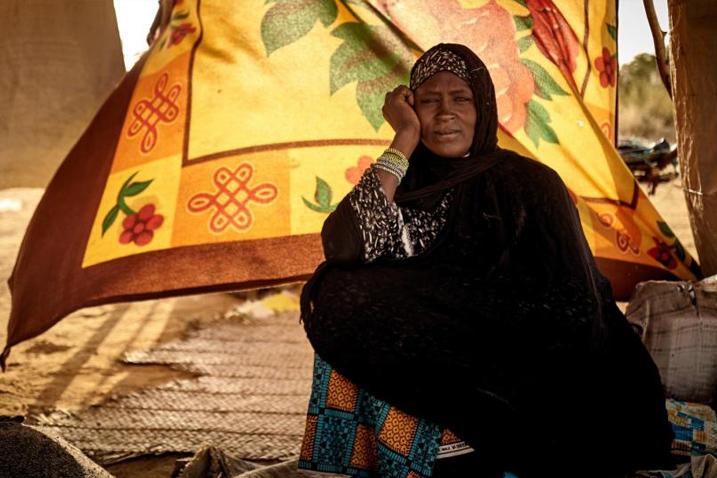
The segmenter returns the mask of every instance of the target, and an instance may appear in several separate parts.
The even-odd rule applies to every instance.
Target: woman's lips
[[[436,137],[438,141],[451,141],[455,139],[460,134],[460,130],[451,130],[447,131],[436,131],[435,133],[435,137]]]

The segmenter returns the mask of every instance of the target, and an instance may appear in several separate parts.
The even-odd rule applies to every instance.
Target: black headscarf
[[[489,168],[507,153],[497,146],[497,137],[498,119],[495,92],[487,67],[470,49],[462,45],[441,43],[428,50],[414,65],[411,71],[411,86],[414,90],[421,84],[416,80],[417,74],[438,52],[449,52],[458,57],[465,67],[465,74],[458,74],[467,82],[472,90],[477,117],[473,138],[468,157],[458,158],[447,158],[441,157],[432,152],[420,141],[410,158],[408,170],[396,192],[395,200],[398,205],[424,209],[433,209],[446,191]]]
[[[302,292],[301,314],[309,340],[319,356],[360,387],[404,411],[448,427],[490,461],[489,470],[508,469],[522,478],[558,476],[610,476],[639,468],[650,469],[668,467],[671,436],[658,369],[612,299],[610,284],[598,271],[582,231],[579,216],[560,177],[547,166],[496,146],[497,117],[493,88],[483,64],[467,48],[456,45],[438,45],[458,53],[472,68],[471,84],[479,113],[470,157],[453,160],[436,157],[419,144],[397,197],[402,205],[429,209],[449,188],[456,192],[440,236],[420,255],[406,259],[384,259],[367,264],[327,249],[326,244],[361,244],[361,237],[353,210],[346,198],[328,219],[322,232],[327,259]],[[489,104],[483,112],[478,102]]]

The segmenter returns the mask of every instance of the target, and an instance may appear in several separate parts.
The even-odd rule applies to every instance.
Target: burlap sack
[[[23,417],[8,417],[0,416],[0,478],[113,478],[113,476],[91,460],[78,449],[56,434],[40,428],[22,425]]]
[[[638,284],[626,311],[627,319],[641,328],[643,341],[658,367],[668,396],[676,399],[713,405],[717,388],[717,274],[700,282],[680,282],[650,281]]]

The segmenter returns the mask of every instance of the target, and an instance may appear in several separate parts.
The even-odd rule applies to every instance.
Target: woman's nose
[[[442,99],[440,102],[438,112],[438,116],[445,117],[452,117],[454,114],[451,108],[450,102],[446,99]]]

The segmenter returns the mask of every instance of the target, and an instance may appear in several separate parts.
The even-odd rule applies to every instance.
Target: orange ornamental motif
[[[602,226],[615,232],[615,244],[620,251],[624,253],[630,252],[635,255],[640,255],[640,246],[642,239],[642,234],[634,219],[634,210],[625,206],[617,206],[613,213],[605,212],[598,215],[599,222]]]
[[[374,160],[371,156],[364,155],[359,158],[356,166],[353,166],[346,169],[345,173],[345,177],[350,184],[357,185],[365,171],[371,166]]]
[[[316,432],[318,417],[314,415],[307,416],[304,437],[300,454],[300,459],[308,461],[312,459],[313,455],[314,443]]]
[[[378,434],[378,438],[381,443],[401,455],[406,456],[410,453],[412,444],[418,428],[418,419],[414,416],[410,415],[395,408],[391,407]]]
[[[377,453],[376,436],[373,430],[365,425],[359,424],[356,429],[356,435],[349,465],[362,469],[370,470],[375,468],[377,460]]]
[[[132,109],[133,120],[130,124],[127,133],[128,137],[132,138],[143,132],[143,136],[140,145],[141,152],[147,155],[154,147],[158,138],[158,131],[157,127],[159,123],[172,123],[179,114],[179,106],[177,102],[181,89],[180,84],[174,84],[165,92],[169,79],[169,75],[165,73],[160,76],[154,88],[154,96],[150,99],[142,99],[137,102]]]
[[[413,39],[421,39],[422,46],[431,46],[438,42],[461,43],[472,49],[484,62],[488,68],[495,87],[499,119],[501,126],[509,132],[514,133],[523,128],[528,116],[527,104],[531,99],[535,91],[535,82],[530,70],[520,60],[515,38],[516,28],[514,20],[510,13],[493,0],[478,8],[463,8],[457,0],[442,2],[428,2],[424,0],[384,1],[378,5],[404,33]]]
[[[225,167],[218,168],[214,174],[213,181],[216,188],[214,192],[201,192],[191,197],[187,205],[189,211],[195,213],[202,213],[211,208],[214,212],[209,223],[209,229],[214,233],[219,234],[224,232],[229,225],[239,232],[243,232],[252,227],[254,217],[248,206],[250,202],[262,204],[267,204],[275,200],[278,194],[278,190],[276,186],[270,183],[262,183],[255,187],[251,187],[249,183],[252,178],[254,171],[251,165],[247,163],[242,163],[233,171]]]
[[[358,396],[358,390],[357,386],[334,370],[330,373],[328,393],[325,406],[341,410],[352,411],[355,409]]]
[[[625,254],[630,253],[635,256],[640,255],[640,246],[642,239],[642,232],[635,220],[634,213],[635,215],[634,206],[619,205],[606,212],[599,212],[589,206],[590,223],[600,225],[604,232],[603,236],[607,238],[614,233],[614,238],[610,239],[621,253]],[[572,190],[568,188],[568,193],[574,205],[578,206],[578,197]]]

